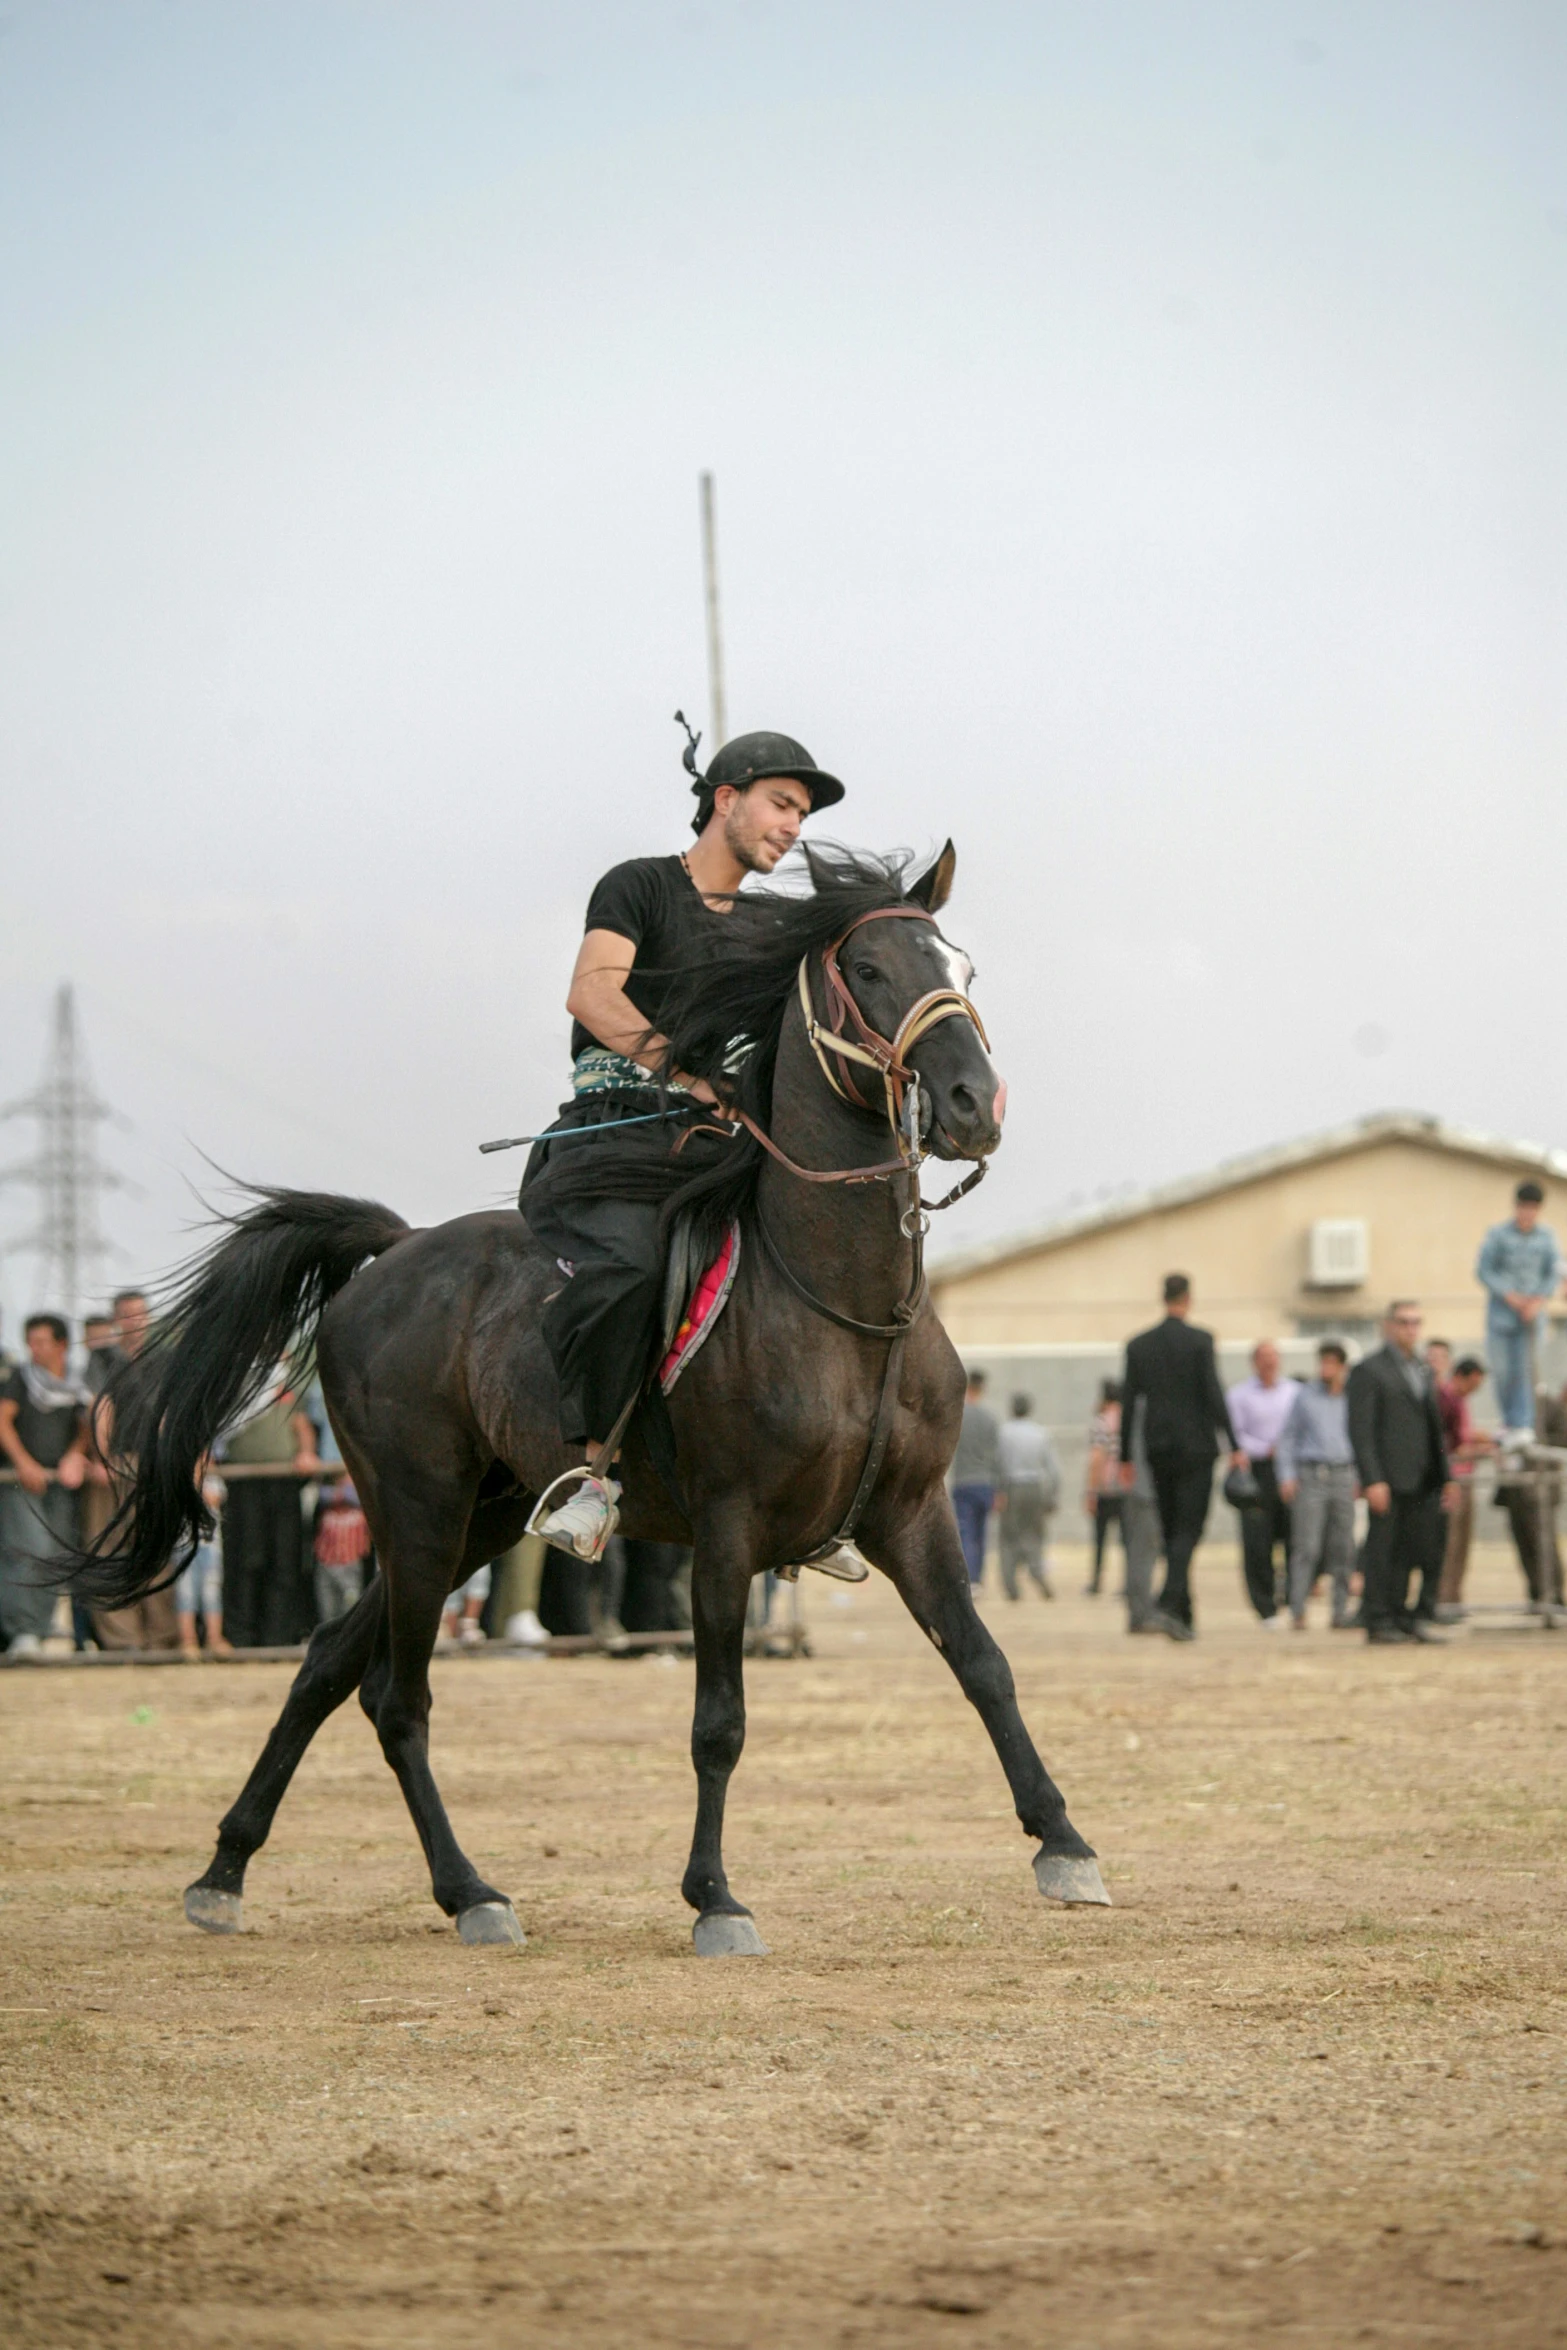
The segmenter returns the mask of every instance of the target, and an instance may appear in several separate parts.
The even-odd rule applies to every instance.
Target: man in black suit
[[[1444,1637],[1431,1628],[1445,1546],[1444,1506],[1450,1475],[1434,1381],[1416,1352],[1423,1318],[1414,1301],[1400,1300],[1390,1306],[1384,1325],[1386,1344],[1354,1368],[1348,1383],[1348,1431],[1370,1517],[1362,1561],[1364,1580],[1362,1616],[1370,1643],[1391,1645],[1413,1640],[1439,1642]],[[1417,1609],[1408,1606],[1409,1576],[1418,1567],[1423,1577]]]
[[[1144,1443],[1157,1496],[1166,1562],[1165,1578],[1152,1627],[1180,1640],[1193,1638],[1190,1562],[1205,1525],[1211,1494],[1214,1462],[1222,1430],[1235,1468],[1243,1467],[1218,1375],[1212,1333],[1190,1327],[1191,1289],[1187,1276],[1173,1272],[1163,1281],[1165,1320],[1134,1338],[1127,1347],[1121,1418],[1122,1484],[1129,1489],[1135,1472],[1131,1448],[1138,1403],[1142,1400]]]

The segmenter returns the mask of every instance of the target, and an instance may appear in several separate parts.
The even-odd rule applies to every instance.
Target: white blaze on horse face
[[[922,932],[920,943],[934,955],[942,969],[944,985],[966,996],[973,976],[973,965],[967,957],[932,930]]]

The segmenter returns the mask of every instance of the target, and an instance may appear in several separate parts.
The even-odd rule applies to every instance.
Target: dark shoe
[[[1189,1642],[1195,1638],[1194,1628],[1161,1611],[1156,1611],[1149,1621],[1149,1628],[1163,1634],[1174,1641]]]
[[[1448,1635],[1436,1630],[1427,1618],[1417,1616],[1405,1637],[1421,1644],[1444,1645],[1448,1644]]]
[[[1364,1615],[1359,1609],[1340,1618],[1335,1619],[1332,1628],[1358,1631],[1367,1629]]]
[[[1368,1644],[1387,1645],[1407,1645],[1415,1636],[1393,1625],[1373,1626],[1367,1632]]]

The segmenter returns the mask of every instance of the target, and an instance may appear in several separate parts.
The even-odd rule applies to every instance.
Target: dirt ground
[[[410,1823],[357,1708],[328,1725],[251,1872],[245,1937],[208,1941],[183,1924],[179,1902],[284,1695],[284,1666],[1,1673],[0,2292],[9,2343],[288,2346],[562,2345],[1128,2345],[1567,2344],[1567,2026],[1563,1924],[1567,1634],[1470,1629],[1444,1649],[1373,1651],[1349,1635],[1265,1636],[1244,1613],[1229,1544],[1200,1558],[1203,1639],[1187,1649],[1125,1637],[1114,1601],[1081,1599],[1082,1554],[1057,1555],[1058,1604],[984,1604],[1014,1663],[1027,1717],[1111,1885],[1114,1910],[1062,1913],[1040,1903],[996,1762],[942,1666],[880,1583],[850,1595],[807,1577],[815,1659],[750,1667],[750,1742],[730,1800],[729,1869],[773,1950],[766,1960],[698,1961],[677,1891],[691,1819],[688,1662],[447,1660],[435,1666],[434,1761],[462,1841],[519,1906],[526,1950],[466,1950],[431,1908]],[[1480,1587],[1516,1598],[1515,1570],[1484,1554]]]

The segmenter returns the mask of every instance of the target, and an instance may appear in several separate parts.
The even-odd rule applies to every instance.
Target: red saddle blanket
[[[660,1383],[666,1396],[702,1346],[727,1302],[738,1266],[741,1246],[739,1226],[737,1222],[730,1227],[720,1251],[698,1281],[669,1350],[660,1367]]]

